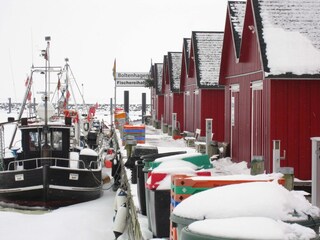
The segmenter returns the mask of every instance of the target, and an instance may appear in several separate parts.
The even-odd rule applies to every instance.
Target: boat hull
[[[61,167],[44,166],[39,168],[27,170],[4,171],[0,173],[0,201],[8,203],[12,203],[25,206],[39,206],[53,208],[64,206],[96,199],[102,195],[101,173],[101,169],[73,169]]]

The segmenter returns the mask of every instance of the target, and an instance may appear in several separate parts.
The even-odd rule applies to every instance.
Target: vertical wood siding
[[[287,166],[294,167],[294,173],[296,177],[303,179],[311,179],[311,141],[309,137],[320,136],[320,86],[320,80],[296,80],[272,80],[271,85],[271,120],[270,124],[271,128],[270,137],[270,141],[277,139],[281,140],[281,155],[283,155],[283,150],[286,150],[286,159],[281,162],[281,166]],[[272,152],[272,145],[269,151]]]

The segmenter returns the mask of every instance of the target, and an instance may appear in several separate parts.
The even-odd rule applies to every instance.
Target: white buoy
[[[117,192],[115,199],[114,204],[115,215],[113,221],[113,231],[114,233],[116,238],[117,238],[121,235],[122,235],[125,230],[128,212],[127,205],[127,192],[122,189],[118,189]]]
[[[115,235],[116,239],[117,238],[124,233],[126,225],[128,211],[126,202],[118,208],[117,213],[114,220],[113,227],[113,231]]]

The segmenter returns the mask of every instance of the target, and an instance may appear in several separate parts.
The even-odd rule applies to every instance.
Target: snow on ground
[[[86,240],[90,239],[97,240],[114,239],[114,236],[112,228],[113,224],[113,214],[114,216],[113,204],[115,193],[111,190],[104,190],[103,196],[99,199],[66,207],[64,207],[51,211],[15,211],[17,210],[7,208],[3,209],[0,208],[0,225],[1,239],[12,240],[24,239],[27,240],[58,240],[69,240],[73,239],[82,240]],[[111,186],[106,184],[104,187],[106,189]]]
[[[66,207],[64,207],[51,211],[45,211],[39,210],[29,211],[17,210],[10,208],[0,208],[0,225],[1,239],[12,240],[17,240],[21,239],[30,240],[58,240],[71,240],[75,239],[80,240],[86,240],[90,239],[95,240],[99,240],[114,239],[113,229],[112,231],[113,224],[114,208],[113,210],[115,193],[110,188],[110,184],[105,184],[104,189],[103,196],[99,199]],[[6,111],[0,111],[0,122],[6,121],[7,115]],[[7,134],[5,141],[7,146],[11,139],[7,137],[11,134]],[[109,169],[104,169],[108,174]],[[11,116],[15,116],[14,112]]]
[[[19,211],[7,208],[5,209],[0,209],[0,225],[1,239],[15,240],[22,239],[31,239],[35,240],[39,239],[56,240],[56,239],[65,240],[75,239],[84,240],[90,239],[97,240],[114,239],[113,229],[114,201],[115,194],[112,190],[108,189],[109,185],[105,185],[104,193],[102,197],[96,200],[66,207],[51,211]],[[186,148],[183,140],[174,140],[166,134],[162,134],[160,130],[157,130],[151,127],[147,127],[146,144],[158,146],[159,153],[185,150],[189,153],[195,153],[194,148]],[[290,198],[289,202],[282,197],[275,198],[273,190],[266,193],[261,192],[261,195],[266,194],[265,198],[270,200],[258,211],[265,211],[267,216],[271,215],[269,202],[275,204],[279,204],[276,209],[281,209],[280,215],[286,212],[290,212],[290,206],[295,206],[298,211],[306,211],[304,196],[298,193],[286,193]],[[229,176],[235,174],[242,176],[251,173],[244,162],[236,164],[227,158],[212,162],[214,166],[213,173],[220,175]],[[243,188],[241,191],[233,190],[233,202],[225,194],[219,202],[225,203],[219,207],[227,211],[232,203],[240,199],[249,200],[251,197],[245,195]],[[152,234],[147,226],[147,218],[139,214],[139,220],[140,226],[144,239],[152,239]],[[137,188],[136,184],[131,184],[131,191],[135,204],[138,210]],[[253,212],[256,209],[246,202],[242,209]],[[273,224],[268,220],[263,219],[260,221],[268,221],[273,231],[278,231],[279,226],[272,228]],[[211,200],[208,209],[212,208],[217,205]],[[240,212],[238,215],[235,209],[232,217],[241,217]],[[310,239],[308,238],[279,238],[282,239]],[[204,199],[212,199],[212,196],[205,196]],[[125,154],[124,147],[120,150]],[[199,204],[194,204],[191,208],[193,209],[195,205],[199,206]],[[278,189],[279,192],[283,192],[283,189]],[[314,208],[310,208],[317,212],[318,210]],[[101,114],[98,118],[104,118]],[[259,213],[254,215],[260,215],[264,215]],[[110,119],[105,118],[106,122]],[[180,204],[188,201],[187,199]],[[291,229],[286,227],[284,229]],[[307,235],[309,233],[303,232]]]

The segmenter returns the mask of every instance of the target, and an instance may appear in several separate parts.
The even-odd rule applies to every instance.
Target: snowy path
[[[88,202],[61,208],[48,212],[34,212],[33,214],[28,211],[23,212],[6,209],[0,209],[0,225],[1,239],[12,240],[24,239],[27,240],[45,240],[70,240],[74,239],[81,240],[89,240],[87,239],[99,240],[114,239],[114,235],[112,230],[113,220],[113,203],[115,193],[111,190],[105,190],[103,196],[99,199]]]

